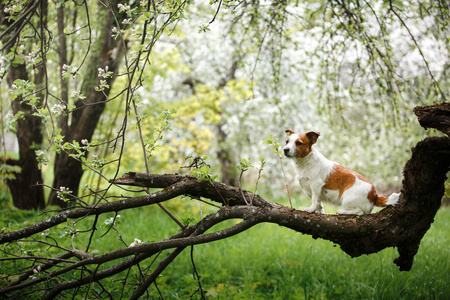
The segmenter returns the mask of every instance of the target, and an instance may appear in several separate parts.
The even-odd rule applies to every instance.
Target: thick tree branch
[[[398,247],[400,256],[395,262],[401,270],[408,270],[412,267],[413,258],[419,246],[420,241],[432,222],[439,206],[444,191],[443,187],[450,164],[450,142],[448,138],[427,138],[415,146],[411,159],[405,164],[403,187],[400,202],[397,207],[389,207],[377,213],[360,217],[311,214],[301,211],[292,211],[285,207],[258,197],[250,212],[242,212],[234,217],[244,219],[250,215],[258,220],[256,223],[265,222],[271,222],[317,237],[329,240],[340,245],[342,250],[353,257],[365,254],[374,253],[388,247]],[[163,181],[172,178],[168,175],[150,175],[134,173],[129,173],[114,181],[119,184],[133,185],[151,187],[164,187]],[[226,194],[223,198],[232,199],[229,205],[244,205],[245,201],[237,189],[230,187],[224,188],[220,183],[214,183]],[[200,193],[195,189],[188,191],[191,195],[207,197],[216,201],[221,201],[214,194],[213,190],[207,188]],[[255,207],[271,209],[262,213]]]
[[[446,134],[450,137],[450,103],[444,102],[436,105],[418,107],[414,108],[414,112],[418,118],[419,123],[426,129],[429,128],[433,128],[437,129]]]
[[[0,295],[11,296],[13,292],[46,283],[50,291],[46,295],[48,300],[66,290],[88,285],[124,271],[150,257],[169,249],[175,249],[170,257],[161,263],[136,291],[133,297],[139,297],[157,277],[183,249],[189,246],[216,241],[240,233],[259,223],[274,223],[314,237],[328,240],[339,245],[343,251],[353,257],[377,252],[388,247],[398,247],[399,256],[394,262],[398,265],[400,270],[410,270],[422,238],[429,228],[440,205],[447,173],[450,165],[450,139],[446,137],[430,137],[420,142],[412,150],[411,159],[405,164],[403,185],[399,204],[394,207],[388,207],[377,213],[361,216],[312,214],[304,211],[294,210],[251,193],[222,183],[201,180],[192,176],[128,173],[111,182],[115,184],[163,189],[151,194],[93,206],[68,210],[32,226],[0,235],[0,244],[21,240],[71,219],[80,219],[90,215],[96,215],[160,203],[182,195],[187,195],[197,199],[203,197],[225,205],[216,212],[205,217],[197,223],[184,229],[170,238],[156,242],[118,249],[112,252],[95,255],[74,248],[56,258],[41,258],[33,264],[33,271],[38,263],[41,270],[46,270],[46,276],[34,279],[29,279],[32,270],[26,271],[19,279],[0,290]],[[240,223],[215,232],[204,233],[217,224],[230,219],[242,219]],[[89,275],[70,281],[54,283],[52,279],[61,277],[76,270]],[[112,266],[101,268],[106,263],[126,258]],[[245,199],[254,198],[253,205],[246,205]],[[68,257],[75,257],[80,261],[67,261]],[[87,268],[94,265],[93,271]]]

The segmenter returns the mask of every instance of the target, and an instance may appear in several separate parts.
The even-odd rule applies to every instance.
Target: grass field
[[[392,262],[398,255],[395,249],[387,249],[376,254],[355,258],[351,258],[328,241],[318,240],[272,224],[261,224],[240,235],[224,240],[209,244],[194,246],[194,257],[204,291],[209,299],[450,299],[450,251],[448,247],[450,240],[450,207],[442,207],[437,215],[435,221],[423,239],[411,272],[400,272]],[[145,208],[121,212],[121,223],[116,226],[127,243],[131,243],[136,238],[146,241],[152,241],[173,233],[177,230],[167,216],[151,208]],[[199,285],[193,277],[193,268],[190,258],[190,249],[186,249],[158,279],[158,286],[165,299],[188,299],[193,294]],[[106,252],[123,246],[113,230],[100,240],[101,229],[91,249],[94,254]],[[5,222],[21,224],[31,224],[35,219],[25,212],[2,210],[1,215],[1,227],[5,227]],[[159,294],[152,285],[148,291],[151,299],[159,299]],[[7,264],[0,264],[0,274],[8,274],[9,270]],[[113,280],[119,297],[120,280]],[[134,286],[129,285],[125,293],[131,293]],[[199,299],[198,293],[191,298]]]

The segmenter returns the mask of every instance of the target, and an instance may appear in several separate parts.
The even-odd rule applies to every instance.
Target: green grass
[[[328,241],[314,239],[275,225],[263,224],[233,238],[207,245],[195,246],[197,266],[202,276],[202,285],[212,294],[217,294],[217,299],[397,299],[449,299],[450,295],[449,256],[448,243],[450,239],[448,232],[450,208],[443,208],[439,212],[432,227],[423,239],[419,252],[416,256],[413,268],[410,272],[400,272],[392,262],[398,255],[395,249],[387,249],[376,254],[352,259]],[[187,261],[176,268],[180,273],[182,269],[190,269]]]
[[[386,249],[376,254],[354,258],[348,256],[330,242],[322,240],[315,240],[310,237],[273,224],[261,224],[239,235],[220,241],[194,247],[194,257],[204,291],[210,299],[450,299],[450,251],[448,247],[450,240],[450,207],[442,207],[438,213],[432,226],[423,239],[418,253],[415,258],[411,272],[400,272],[392,262],[398,255],[395,249]],[[178,230],[168,217],[158,210],[151,208],[144,208],[120,212],[121,220],[117,227],[121,235],[129,245],[136,237],[143,241],[153,241],[172,234]],[[198,286],[192,275],[193,267],[190,258],[190,249],[186,249],[158,279],[158,285],[165,299],[188,299]],[[102,253],[123,247],[115,231],[110,231],[104,238],[99,237],[106,230],[104,226],[95,237],[91,249],[93,253]],[[23,224],[31,224],[34,218],[28,213],[15,210],[0,212],[1,227],[5,227],[5,222]],[[123,282],[110,280],[103,283],[107,286],[114,286],[117,297]],[[153,284],[148,291],[151,299],[158,299],[159,295]],[[125,292],[132,293],[134,287],[131,275]],[[82,235],[75,244],[82,250],[86,240]],[[9,270],[7,264],[0,264],[0,273],[7,274]],[[66,228],[60,226],[53,234],[60,235]],[[113,214],[99,218],[101,223]],[[150,261],[140,265],[144,269]],[[198,300],[198,292],[193,298]]]

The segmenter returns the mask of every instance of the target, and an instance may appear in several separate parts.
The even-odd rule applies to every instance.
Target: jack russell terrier
[[[283,150],[285,156],[293,159],[297,167],[297,171],[301,188],[306,195],[311,198],[312,204],[306,211],[312,213],[314,212],[325,213],[321,201],[337,205],[341,205],[343,208],[337,211],[338,214],[354,214],[359,215],[366,214],[370,214],[374,205],[381,207],[388,205],[395,205],[399,199],[399,193],[394,193],[388,197],[385,197],[377,195],[374,185],[360,174],[344,167],[337,163],[327,159],[313,146],[316,142],[320,134],[312,131],[311,132],[295,134],[291,129],[285,131],[290,134],[286,141],[286,145]]]

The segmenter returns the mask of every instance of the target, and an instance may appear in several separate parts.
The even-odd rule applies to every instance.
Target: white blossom
[[[141,240],[140,240],[136,238],[135,238],[133,243],[130,244],[129,247],[134,247],[139,245],[142,244]]]

